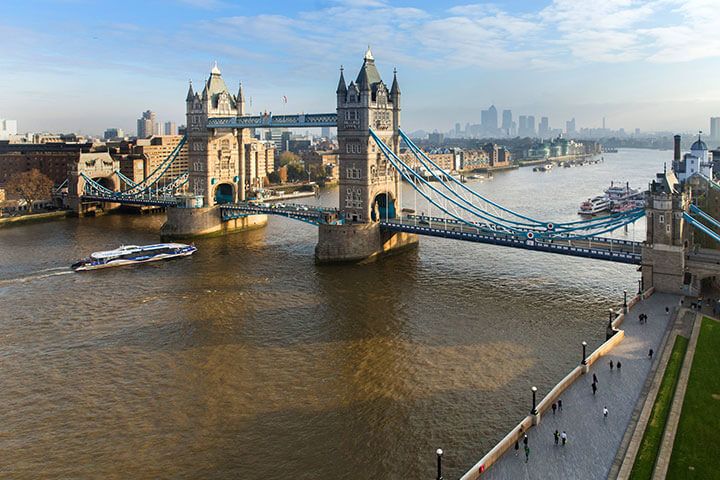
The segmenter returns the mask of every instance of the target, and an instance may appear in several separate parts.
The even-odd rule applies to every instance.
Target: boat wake
[[[57,267],[53,268],[45,269],[23,277],[7,279],[0,279],[0,286],[8,285],[12,284],[29,282],[46,278],[70,274],[74,272],[67,267]]]

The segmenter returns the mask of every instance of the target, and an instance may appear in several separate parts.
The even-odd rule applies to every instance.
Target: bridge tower
[[[244,100],[241,85],[236,96],[230,93],[216,63],[212,69],[201,93],[194,91],[191,81],[186,98],[186,115],[189,175],[189,190],[195,198],[202,197],[202,208],[170,208],[167,212],[168,219],[161,229],[163,237],[186,237],[259,227],[266,224],[266,215],[254,215],[223,222],[218,206],[225,203],[232,203],[245,199],[245,162],[244,145],[249,143],[250,133],[247,129],[221,128],[208,128],[208,118],[233,118],[244,115]]]
[[[690,275],[686,273],[686,256],[688,247],[686,223],[683,218],[683,213],[689,208],[689,195],[684,192],[673,171],[667,171],[658,175],[655,181],[651,182],[648,194],[646,210],[647,233],[646,240],[642,248],[642,276],[644,288],[655,287],[656,291],[675,293],[689,293]]]
[[[356,80],[347,85],[342,67],[337,91],[337,131],[339,147],[339,167],[340,211],[344,225],[321,225],[319,233],[319,240],[316,249],[316,259],[321,262],[350,261],[360,261],[374,258],[380,254],[417,243],[417,236],[408,234],[393,234],[382,232],[378,221],[396,217],[399,211],[400,175],[386,159],[370,134],[371,128],[395,153],[399,153],[400,102],[401,94],[395,71],[392,85],[389,90],[380,76],[369,47]]]

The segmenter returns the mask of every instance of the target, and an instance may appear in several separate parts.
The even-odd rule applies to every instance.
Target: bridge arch
[[[118,191],[119,189],[114,178],[112,177],[107,177],[104,176],[100,177],[95,177],[91,179],[96,182],[102,186],[112,191]]]
[[[371,217],[372,221],[379,221],[383,219],[391,219],[395,218],[397,209],[396,200],[391,192],[387,191],[376,193],[371,205]]]
[[[222,204],[233,203],[235,198],[235,186],[230,183],[220,183],[215,186],[214,196],[215,204]]]

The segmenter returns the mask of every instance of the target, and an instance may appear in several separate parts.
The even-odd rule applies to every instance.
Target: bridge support
[[[167,219],[161,228],[161,238],[176,239],[219,235],[264,227],[267,223],[267,215],[249,215],[245,217],[223,221],[218,206],[199,208],[181,208],[171,207],[166,210]]]
[[[363,263],[374,261],[382,256],[414,247],[419,243],[417,235],[401,232],[397,233],[381,230],[379,223],[350,223],[342,225],[320,225],[318,241],[315,250],[315,258],[318,263],[338,263],[342,262]]]

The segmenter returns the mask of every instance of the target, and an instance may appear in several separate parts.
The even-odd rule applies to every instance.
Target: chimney
[[[681,136],[679,135],[675,135],[674,138],[674,160],[675,162],[679,162],[681,158]]]

